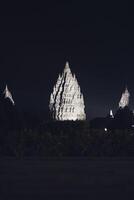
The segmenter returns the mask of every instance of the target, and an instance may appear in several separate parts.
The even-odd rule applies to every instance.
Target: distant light
[[[107,128],[104,128],[104,131],[107,132]]]
[[[134,125],[132,125],[130,126],[134,128]]]

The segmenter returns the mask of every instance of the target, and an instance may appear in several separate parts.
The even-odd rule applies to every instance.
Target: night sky
[[[73,73],[75,73],[84,95],[86,107],[86,112],[89,119],[98,116],[105,116],[111,108],[115,112],[118,107],[118,103],[126,84],[131,94],[130,107],[134,110],[134,75],[133,71],[134,65],[134,16],[133,7],[127,5],[127,3],[115,4],[113,2],[105,4],[101,1],[92,3],[87,3],[76,1],[57,1],[59,0],[41,4],[14,4],[1,5],[0,8],[0,87],[1,94],[7,82],[9,88],[12,92],[15,101],[18,107],[22,109],[30,109],[34,111],[44,111],[48,109],[49,96],[56,81],[59,73],[61,73],[67,60],[69,62]]]

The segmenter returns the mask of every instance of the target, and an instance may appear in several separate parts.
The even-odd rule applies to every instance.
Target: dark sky
[[[118,4],[110,3],[102,3],[102,1],[91,3],[84,3],[84,1],[56,1],[51,1],[40,4],[13,4],[1,5],[0,10],[0,91],[2,91],[7,83],[13,94],[14,99],[18,107],[23,108],[28,108],[39,111],[48,109],[49,97],[58,75],[62,71],[67,60],[70,62],[71,69],[76,75],[85,98],[86,112],[89,118],[97,116],[105,116],[111,108],[116,111],[121,94],[126,84],[131,94],[131,98],[130,105],[133,110],[134,106],[134,75],[133,71],[134,65],[134,16],[133,7],[127,4],[122,2]]]

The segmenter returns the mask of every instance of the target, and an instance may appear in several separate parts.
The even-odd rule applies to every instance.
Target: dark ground
[[[83,158],[77,158],[53,159],[46,159],[42,160],[36,159],[27,159],[23,160],[9,159],[0,159],[0,200],[19,200],[26,199],[24,200],[47,199],[71,199],[75,200],[82,199],[134,199],[134,158],[95,158],[91,159]]]

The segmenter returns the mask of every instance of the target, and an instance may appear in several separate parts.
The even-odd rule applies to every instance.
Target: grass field
[[[24,200],[47,199],[72,199],[70,200],[89,199],[134,199],[134,158],[95,158],[91,159],[81,158],[75,158],[53,159],[36,159],[34,158],[22,160],[18,160],[10,158],[2,158],[0,161],[0,200],[19,200],[26,199]]]

